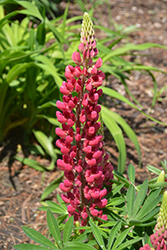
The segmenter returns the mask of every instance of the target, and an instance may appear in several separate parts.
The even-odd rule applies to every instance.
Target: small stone
[[[136,6],[132,6],[131,10],[133,11],[137,11],[137,7]]]
[[[154,25],[154,27],[158,29],[162,27],[162,24],[157,22],[155,22]]]

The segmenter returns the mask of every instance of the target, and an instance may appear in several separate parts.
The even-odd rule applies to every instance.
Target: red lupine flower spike
[[[108,194],[108,189],[103,186],[108,185],[110,191],[112,184],[110,180],[114,177],[112,173],[113,167],[108,161],[108,155],[104,153],[103,144],[103,136],[98,133],[101,127],[101,123],[98,121],[101,108],[98,104],[98,99],[102,94],[102,90],[97,88],[101,86],[106,75],[101,70],[97,70],[102,66],[102,59],[100,58],[94,63],[92,59],[98,54],[98,49],[97,51],[92,21],[88,13],[85,13],[83,19],[81,34],[81,42],[79,46],[79,52],[74,52],[72,55],[72,59],[77,66],[68,65],[65,70],[65,77],[67,78],[67,82],[63,81],[60,91],[63,95],[63,102],[57,101],[57,106],[61,111],[57,111],[56,113],[58,121],[62,124],[62,128],[56,128],[56,134],[61,138],[57,140],[56,144],[60,149],[63,155],[62,160],[57,160],[57,165],[64,173],[66,179],[60,185],[60,189],[67,194],[62,194],[62,200],[69,204],[67,208],[69,216],[74,215],[74,222],[80,221],[81,225],[86,225],[88,216],[99,217],[107,221],[107,215],[103,215],[103,211],[101,209],[107,205],[107,199],[103,198]],[[75,97],[71,94],[75,91]]]

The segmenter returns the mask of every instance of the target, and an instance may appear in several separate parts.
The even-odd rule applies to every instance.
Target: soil
[[[8,250],[13,249],[13,245],[20,243],[32,242],[24,233],[20,227],[24,225],[35,229],[45,235],[47,234],[46,213],[37,209],[41,206],[40,200],[41,194],[48,184],[60,175],[60,171],[55,168],[53,171],[43,174],[27,166],[23,166],[20,162],[13,160],[13,155],[17,154],[22,155],[20,135],[14,132],[10,136],[0,147],[0,168],[1,172],[0,179],[0,249]],[[122,25],[124,29],[134,24],[138,29],[130,35],[130,41],[136,44],[147,43],[156,43],[167,46],[167,0],[151,0],[147,1],[139,0],[112,0],[104,1],[103,5],[94,12],[94,17],[98,19],[103,26],[114,29],[114,24],[117,24],[117,28],[122,28],[118,24]],[[135,167],[136,171],[136,182],[140,184],[146,177],[152,178],[145,166],[152,165],[158,168],[162,169],[160,162],[167,158],[167,127],[146,119],[146,117],[126,104],[116,101],[111,103],[109,98],[107,103],[111,106],[111,110],[116,112],[123,117],[128,124],[132,127],[136,134],[141,147],[142,159],[142,167],[139,168],[138,156],[133,144],[125,135],[125,140],[127,147],[126,171],[128,165],[132,163]],[[155,106],[151,110],[151,106],[153,95],[153,82],[150,76],[143,72],[134,71],[129,77],[127,82],[128,87],[131,92],[144,108],[144,112],[156,119],[167,124],[167,80],[167,76],[159,72],[153,72],[158,84],[158,91],[166,86],[162,94],[157,99]],[[153,48],[140,53],[143,56],[137,55],[127,55],[125,58],[130,61],[137,60],[145,65],[154,66],[167,72],[167,50],[157,48]],[[118,152],[114,142],[109,136],[109,134],[106,130],[105,148],[110,153],[112,165],[117,166]],[[106,83],[106,84],[126,97],[128,97],[123,85],[116,78],[111,76]],[[69,8],[69,16],[82,15],[78,6],[74,3],[70,3]],[[56,202],[56,196],[61,191],[57,189],[48,197]],[[43,164],[49,164],[48,160],[36,156],[36,160]],[[61,1],[61,7],[65,9],[66,3]],[[103,33],[98,32],[97,36],[102,39]],[[86,7],[91,7],[89,3]]]

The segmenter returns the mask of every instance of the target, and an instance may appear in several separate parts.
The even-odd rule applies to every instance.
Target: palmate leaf
[[[107,108],[102,105],[101,104],[102,110],[102,115],[104,123],[105,123],[113,137],[115,141],[119,151],[118,166],[118,171],[121,173],[123,173],[125,169],[126,154],[126,150],[124,138],[121,130],[113,118],[112,119],[111,111]]]
[[[28,237],[38,243],[42,245],[43,246],[48,247],[52,249],[58,249],[55,245],[44,236],[40,233],[33,229],[25,227],[21,227],[24,229],[23,230]]]

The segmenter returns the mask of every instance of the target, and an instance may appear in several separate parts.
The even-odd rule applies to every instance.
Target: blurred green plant
[[[35,2],[12,0],[2,0],[0,8],[0,60],[0,112],[1,116],[0,125],[0,141],[2,141],[10,130],[19,126],[23,127],[28,139],[33,132],[37,140],[40,145],[26,145],[27,149],[44,156],[47,155],[51,158],[51,163],[48,169],[53,169],[59,151],[50,146],[55,137],[54,131],[54,127],[60,125],[55,117],[56,107],[56,100],[62,98],[60,93],[59,88],[64,79],[64,70],[67,64],[73,64],[71,57],[72,53],[78,48],[79,42],[79,36],[77,31],[81,25],[74,22],[81,20],[83,16],[78,16],[67,19],[68,11],[68,3],[63,15],[50,21],[47,17],[45,11],[45,5],[37,0]],[[103,87],[103,92],[112,98],[115,98],[127,103],[153,121],[163,124],[145,113],[142,106],[131,93],[126,82],[132,70],[146,71],[153,78],[154,93],[152,108],[155,104],[157,92],[157,83],[152,71],[158,71],[167,74],[167,72],[154,67],[147,66],[133,62],[127,62],[123,56],[138,51],[156,47],[167,49],[165,46],[149,43],[137,45],[130,43],[120,45],[121,40],[126,37],[126,32],[119,32],[106,28],[101,25],[94,25],[95,29],[103,31],[107,36],[97,42],[97,46],[100,52],[99,56],[107,63],[100,68],[105,72],[107,77],[111,75],[115,76],[124,86],[126,91],[132,99],[133,103],[123,96],[108,87]],[[125,168],[126,152],[126,148],[123,134],[123,130],[134,144],[139,156],[139,162],[141,162],[141,154],[139,144],[136,136],[128,124],[118,115],[112,112],[106,107],[102,107],[102,115],[104,122],[109,129],[115,141],[119,152],[118,169],[122,174]],[[2,5],[7,4],[16,4],[22,7],[5,15]],[[21,21],[11,21],[11,18],[18,14],[24,15]],[[99,1],[94,1],[90,12],[93,14],[94,9],[101,4]],[[41,168],[31,161],[30,166],[42,171],[47,169],[45,167]],[[23,162],[25,159],[19,159]]]

